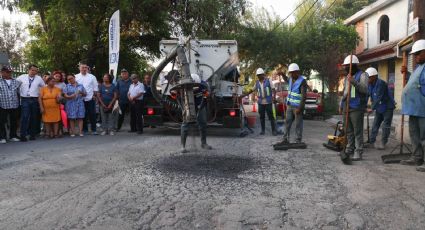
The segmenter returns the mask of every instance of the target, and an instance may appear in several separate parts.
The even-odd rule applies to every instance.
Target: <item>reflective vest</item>
[[[287,104],[293,107],[299,107],[301,103],[302,97],[301,90],[301,86],[304,80],[304,78],[303,76],[299,76],[297,80],[293,83],[292,80],[292,78],[290,78],[289,83],[289,88],[287,100]]]
[[[352,86],[350,95],[347,95],[347,97],[350,96],[350,100],[349,107],[351,109],[365,109],[367,106],[367,95],[362,93],[358,92],[357,91],[353,85]],[[361,76],[363,72],[359,70],[354,76],[356,81],[359,82],[360,82],[361,78]],[[345,77],[345,87],[346,85],[346,81],[347,81]],[[345,102],[344,105],[345,107]]]
[[[421,81],[425,81],[425,67],[425,63],[417,67],[410,77],[408,82],[405,87],[402,93],[402,114],[408,115],[412,116],[425,117],[425,95],[421,91],[425,84],[421,84]]]
[[[259,81],[256,82],[256,88],[258,92],[258,101],[261,102],[263,98],[265,98],[268,104],[272,103],[272,89],[270,84],[269,79],[265,79],[263,82],[264,91],[265,95],[262,95],[261,85]]]

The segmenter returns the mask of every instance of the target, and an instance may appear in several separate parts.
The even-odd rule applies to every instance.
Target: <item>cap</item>
[[[13,71],[11,67],[7,65],[4,65],[1,69],[1,71],[10,72],[12,72]]]
[[[122,70],[121,68],[121,72],[129,72],[127,70],[123,68]]]

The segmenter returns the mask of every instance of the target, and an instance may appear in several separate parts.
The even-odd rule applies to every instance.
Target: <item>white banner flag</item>
[[[111,73],[111,70],[114,77],[114,83],[116,80],[116,78],[118,70],[117,71],[119,59],[120,41],[120,21],[119,10],[117,10],[112,16],[110,20],[109,27],[109,73]]]

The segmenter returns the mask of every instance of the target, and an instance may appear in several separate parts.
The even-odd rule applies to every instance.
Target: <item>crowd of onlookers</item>
[[[84,63],[79,63],[79,74],[66,74],[61,71],[55,71],[51,74],[46,72],[42,77],[38,75],[39,68],[35,65],[29,65],[27,74],[20,75],[16,78],[11,77],[13,70],[8,66],[1,67],[0,86],[0,144],[6,144],[8,140],[13,142],[20,141],[34,140],[38,137],[57,138],[67,133],[72,137],[88,135],[90,130],[92,135],[98,135],[97,129],[100,123],[101,135],[113,135],[121,130],[126,113],[130,112],[130,132],[143,133],[143,112],[145,102],[144,98],[152,97],[150,86],[151,76],[147,73],[141,83],[137,74],[131,74],[125,69],[121,70],[118,80],[114,79],[112,75],[105,73],[100,80],[91,74],[89,66]],[[18,137],[18,128],[20,132]]]

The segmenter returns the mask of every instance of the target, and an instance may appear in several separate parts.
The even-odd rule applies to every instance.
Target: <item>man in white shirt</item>
[[[98,91],[98,83],[96,77],[88,72],[89,68],[87,64],[80,62],[79,67],[80,73],[75,75],[77,83],[83,85],[87,93],[84,99],[85,112],[85,116],[83,124],[83,131],[87,133],[88,131],[88,119],[90,122],[92,135],[97,135],[96,128],[96,105],[95,96]]]
[[[140,82],[138,78],[139,78],[137,74],[132,74],[131,77],[132,83],[130,86],[128,93],[128,97],[130,104],[130,110],[131,114],[130,121],[130,125],[131,129],[130,132],[136,132],[136,130],[138,134],[143,134],[143,111],[144,107],[143,98],[145,91],[143,83]]]
[[[31,64],[28,68],[28,74],[21,75],[16,79],[20,84],[20,89],[19,89],[21,100],[21,122],[20,133],[21,141],[25,142],[29,133],[30,136],[30,140],[35,140],[35,136],[40,133],[40,107],[38,99],[40,93],[40,89],[46,85],[43,80],[38,74],[38,66]]]

